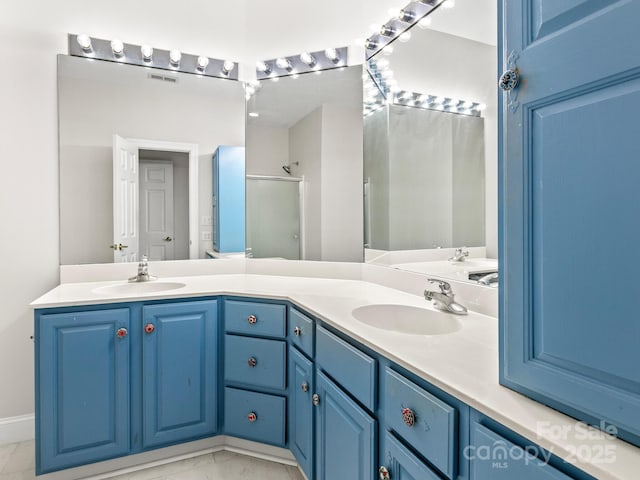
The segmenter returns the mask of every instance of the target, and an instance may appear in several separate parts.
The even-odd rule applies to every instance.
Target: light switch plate
[[[211,226],[212,224],[212,217],[210,216],[202,216],[201,221],[201,225],[204,226]]]
[[[202,233],[202,240],[205,241],[210,241],[212,240],[212,236],[211,232],[207,231],[203,232]]]

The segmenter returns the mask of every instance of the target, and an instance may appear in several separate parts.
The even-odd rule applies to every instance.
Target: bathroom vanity
[[[295,461],[308,479],[539,479],[629,478],[639,462],[636,448],[592,430],[592,439],[582,440],[575,431],[575,421],[497,384],[497,319],[474,313],[461,317],[436,311],[420,297],[362,280],[243,274],[220,274],[162,279],[154,289],[121,282],[65,283],[35,301],[37,466],[39,475],[116,458],[140,459],[154,449],[218,438],[217,449],[233,443],[236,450],[289,462]],[[410,333],[409,327],[373,326],[356,313],[358,309],[390,306],[423,310],[425,316],[456,324],[455,328],[433,331],[431,335]],[[570,452],[585,442],[591,447],[613,448],[617,456],[614,465],[580,458]],[[105,472],[123,468],[112,460],[97,465]],[[551,426],[564,429],[565,436],[553,435]],[[74,469],[67,478],[77,478],[82,469]]]

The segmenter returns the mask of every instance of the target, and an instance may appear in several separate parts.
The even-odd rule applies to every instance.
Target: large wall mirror
[[[391,252],[428,250],[449,247],[484,247],[482,256],[493,257],[497,256],[497,208],[496,204],[497,136],[496,44],[497,38],[495,1],[457,0],[440,6],[405,34],[375,55],[369,62],[370,77],[365,83],[364,155],[365,207],[365,250],[367,258],[374,259]]]
[[[137,261],[144,253],[152,260],[203,258],[212,247],[212,155],[219,145],[244,146],[245,111],[244,90],[240,82],[61,55],[58,59],[60,185],[60,230],[61,264],[107,263],[117,261]],[[128,186],[117,190],[118,183]],[[131,242],[131,232],[138,238]]]
[[[247,251],[253,258],[274,258],[362,262],[363,226],[362,186],[363,168],[362,66],[353,66],[261,81],[247,103],[246,149]]]

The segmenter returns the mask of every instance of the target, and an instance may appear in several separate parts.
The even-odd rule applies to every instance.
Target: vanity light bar
[[[442,4],[452,0],[420,0],[411,2],[405,7],[398,11],[398,15],[393,17],[384,24],[380,26],[379,30],[368,37],[365,41],[365,56],[368,61],[381,50],[395,40],[430,13]]]
[[[327,48],[329,49],[313,52],[305,52],[301,54],[263,61],[259,61],[256,65],[256,74],[258,80],[262,80],[287,76],[293,76],[303,73],[347,67],[348,57],[348,47],[342,47],[340,48]]]
[[[402,106],[420,108],[470,116],[481,117],[485,105],[478,102],[467,101],[455,98],[432,95],[406,91],[401,91],[393,94],[392,99],[393,104]]]
[[[178,50],[166,50],[156,49],[146,45],[141,46],[132,44],[124,43],[117,39],[107,40],[90,37],[86,35],[68,34],[68,47],[70,55],[101,60],[142,66],[165,70],[233,80],[238,80],[238,63],[214,58],[183,53]]]

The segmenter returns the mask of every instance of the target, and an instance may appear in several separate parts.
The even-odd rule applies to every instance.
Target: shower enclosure
[[[303,193],[304,183],[302,178],[290,177],[247,175],[246,180],[246,241],[247,255],[256,258],[274,258],[296,260],[304,259],[302,231]]]

